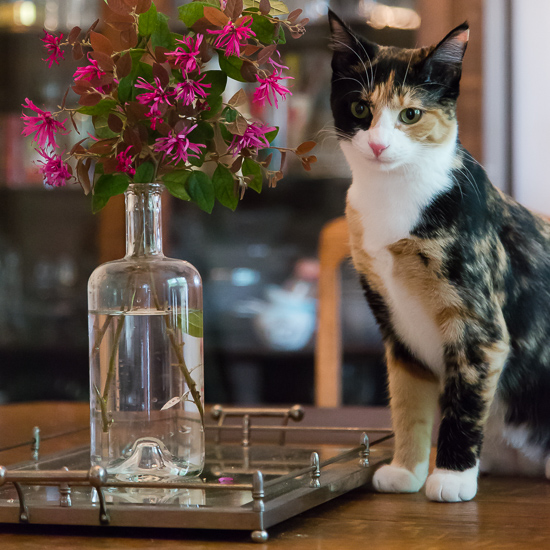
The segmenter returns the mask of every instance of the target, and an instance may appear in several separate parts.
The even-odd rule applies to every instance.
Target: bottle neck
[[[131,184],[125,193],[126,205],[126,257],[137,257],[162,256],[161,194],[163,187],[159,184]]]

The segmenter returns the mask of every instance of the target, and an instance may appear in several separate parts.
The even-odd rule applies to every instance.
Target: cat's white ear
[[[448,64],[461,64],[468,43],[469,35],[469,24],[466,22],[453,29],[439,44],[437,44],[428,57],[432,62],[436,62]]]

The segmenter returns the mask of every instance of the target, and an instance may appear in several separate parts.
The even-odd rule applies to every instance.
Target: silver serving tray
[[[217,406],[212,411],[219,425],[206,427],[216,438],[206,444],[206,466],[200,477],[176,482],[121,482],[106,476],[104,470],[98,467],[90,468],[88,447],[84,447],[0,469],[0,523],[17,523],[59,525],[94,525],[138,527],[249,530],[254,542],[264,542],[268,539],[267,528],[341,495],[370,481],[376,466],[391,459],[391,447],[378,445],[393,436],[388,429],[367,429],[287,426],[288,418],[299,421],[304,414],[298,406],[288,409],[225,409]],[[320,439],[321,434],[340,441],[344,433],[358,445],[316,443],[298,444],[286,442],[288,435],[303,431],[300,440]],[[250,426],[251,417],[283,417],[283,426],[264,425]],[[276,431],[278,442],[250,442],[252,430],[270,434]],[[242,417],[242,426],[224,424],[224,420],[232,416]],[[226,441],[237,431],[241,433],[240,441]]]

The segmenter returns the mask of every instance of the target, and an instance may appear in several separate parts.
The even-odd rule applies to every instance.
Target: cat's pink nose
[[[372,142],[370,142],[369,145],[371,148],[377,159],[381,154],[388,146],[383,144]]]

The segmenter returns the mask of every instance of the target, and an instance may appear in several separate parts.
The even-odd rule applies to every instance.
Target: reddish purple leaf
[[[116,62],[115,67],[116,65],[116,72],[119,79],[129,75],[131,71],[132,66],[132,62],[131,57],[129,53],[126,53],[120,57]]]

